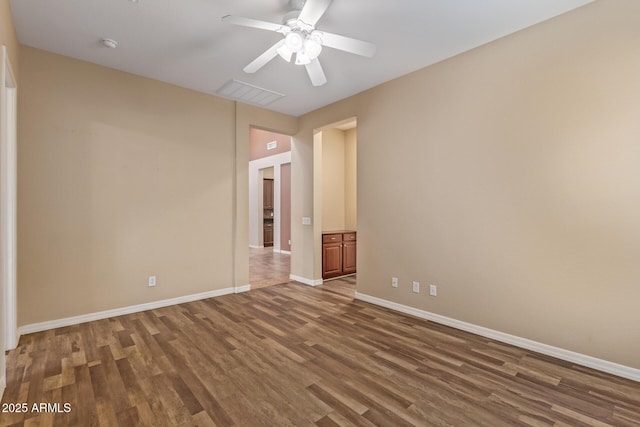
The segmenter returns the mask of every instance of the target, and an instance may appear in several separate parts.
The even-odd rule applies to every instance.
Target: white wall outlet
[[[148,286],[151,287],[155,287],[156,285],[156,276],[149,276],[148,281]]]
[[[311,218],[309,217],[303,217],[302,220],[302,224],[305,225],[311,225]]]
[[[391,283],[393,288],[398,288],[398,278],[396,277],[392,277]]]
[[[420,286],[419,282],[415,281],[413,281],[413,292],[415,293],[419,293],[420,289]]]
[[[437,296],[437,286],[435,285],[429,285],[429,292],[430,296]]]

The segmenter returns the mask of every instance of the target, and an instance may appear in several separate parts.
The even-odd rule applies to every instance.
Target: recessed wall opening
[[[252,289],[288,282],[290,274],[291,237],[291,136],[280,134],[251,127],[250,132],[249,169],[249,280]]]
[[[339,278],[354,283],[357,269],[357,122],[354,117],[322,127],[314,132],[314,215],[316,219],[317,233],[321,236],[317,256],[321,256],[322,274],[323,281]]]

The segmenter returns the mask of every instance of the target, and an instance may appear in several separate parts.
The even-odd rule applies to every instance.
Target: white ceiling
[[[10,0],[19,41],[23,44],[203,92],[213,94],[231,78],[287,95],[266,108],[296,116],[300,115],[553,17],[593,1],[591,0],[334,0],[317,25],[318,29],[372,42],[378,47],[376,56],[370,59],[327,48],[319,56],[329,82],[324,86],[312,87],[303,66],[287,63],[278,57],[254,74],[246,74],[241,69],[281,37],[278,33],[221,23],[221,17],[230,14],[279,23],[289,8],[289,0],[111,0]],[[108,49],[99,42],[109,37],[119,43],[118,49]]]

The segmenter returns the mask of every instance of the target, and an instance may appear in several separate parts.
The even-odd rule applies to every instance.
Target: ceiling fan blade
[[[322,67],[318,59],[317,58],[305,65],[308,74],[313,86],[321,86],[327,83],[327,80]]]
[[[298,19],[309,25],[314,26],[319,20],[328,8],[332,1],[333,0],[306,0]]]
[[[284,43],[284,40],[280,40],[275,44],[268,49],[249,64],[243,69],[247,73],[255,73],[261,68],[273,59],[278,55],[277,49]]]
[[[325,46],[363,56],[371,58],[375,55],[377,47],[371,43],[331,33],[324,32],[320,32],[321,34],[320,38],[323,46]]]
[[[279,31],[282,27],[282,25],[264,21],[230,15],[222,16],[222,21],[226,23],[248,27],[261,29],[275,31]]]

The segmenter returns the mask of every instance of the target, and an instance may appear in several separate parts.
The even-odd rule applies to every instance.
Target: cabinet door
[[[343,242],[343,274],[352,274],[356,272],[356,242],[355,241],[351,242]]]
[[[268,208],[273,208],[274,202],[274,179],[263,179],[263,207]]]
[[[342,245],[339,241],[338,243],[327,243],[323,244],[323,252],[322,256],[323,270],[323,279],[341,275],[342,273]]]
[[[263,243],[264,247],[268,247],[273,246],[273,227],[271,226],[265,226],[264,228]]]

